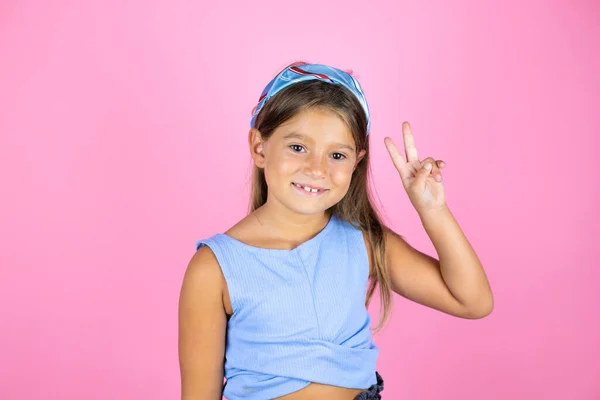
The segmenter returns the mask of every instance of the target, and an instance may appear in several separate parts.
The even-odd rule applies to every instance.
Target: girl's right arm
[[[192,258],[185,272],[179,299],[179,359],[180,363],[182,400],[211,399],[218,400],[222,399],[226,331],[227,317],[223,302],[224,285],[225,281],[218,263],[213,253],[208,247],[204,246],[197,251]]]

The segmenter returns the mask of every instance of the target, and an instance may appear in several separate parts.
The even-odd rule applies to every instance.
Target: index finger
[[[418,161],[418,155],[411,129],[410,125],[407,121],[402,124],[402,129],[407,162]]]

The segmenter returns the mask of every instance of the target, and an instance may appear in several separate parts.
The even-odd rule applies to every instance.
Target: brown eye
[[[298,145],[291,145],[289,146],[293,151],[297,152],[301,152],[304,148],[302,146]]]
[[[333,153],[332,157],[336,160],[342,160],[346,158],[346,156],[340,153]]]

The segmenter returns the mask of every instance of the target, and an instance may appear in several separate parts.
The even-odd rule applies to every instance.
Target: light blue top
[[[372,340],[369,315],[365,306],[369,267],[368,258],[362,232],[351,224],[332,216],[325,228],[314,237],[292,250],[267,249],[250,246],[221,233],[196,243],[197,250],[205,244],[213,251],[220,265],[227,283],[233,314],[228,322],[225,361],[225,379],[224,396],[230,400],[262,400],[281,396],[300,390],[312,382],[359,389],[367,388],[376,383],[376,362],[379,350]]]

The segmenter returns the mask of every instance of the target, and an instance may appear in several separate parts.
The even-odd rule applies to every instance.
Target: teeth
[[[308,192],[317,193],[318,191],[318,189],[312,189],[308,187],[304,186],[296,185],[299,187],[303,189]]]

